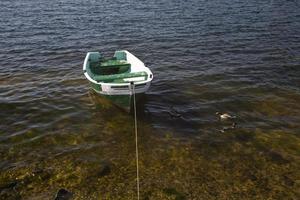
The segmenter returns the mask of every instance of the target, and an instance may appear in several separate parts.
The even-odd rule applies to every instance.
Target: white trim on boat
[[[93,80],[88,74],[86,71],[86,69],[87,63],[91,53],[94,53],[92,52],[88,52],[85,58],[83,66],[83,69],[85,77],[91,82],[97,84],[101,85],[98,83],[96,82],[98,81]]]
[[[144,77],[134,77],[132,78],[124,78],[123,80],[127,82],[131,82],[134,81],[132,82],[137,81],[143,81],[144,79]]]
[[[131,81],[132,82],[134,82],[135,86],[135,93],[142,93],[146,92],[149,88],[152,80],[153,80],[153,75],[149,68],[145,66],[143,62],[129,52],[125,50],[121,51],[126,54],[126,58],[127,62],[131,64],[131,68],[130,72],[141,72],[145,71],[148,75],[146,80],[144,82],[144,77],[142,77],[124,78],[123,80],[129,82],[127,83],[108,83],[98,82],[92,79],[89,75],[86,70],[86,66],[88,65],[89,58],[91,53],[96,53],[94,52],[88,52],[85,58],[83,66],[83,69],[85,77],[91,82],[95,84],[100,85],[102,89],[102,91],[98,91],[96,92],[101,94],[108,95],[130,95],[132,92],[130,88]]]

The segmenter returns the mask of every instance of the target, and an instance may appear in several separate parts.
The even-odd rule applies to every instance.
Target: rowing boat
[[[113,58],[105,58],[98,52],[88,52],[85,58],[83,66],[83,71],[85,76],[88,80],[93,90],[100,95],[112,100],[114,104],[125,109],[125,110],[130,111],[132,103],[131,98],[133,94],[141,94],[146,92],[149,88],[153,79],[153,75],[150,69],[139,59],[135,56],[129,52],[125,50],[115,51]]]

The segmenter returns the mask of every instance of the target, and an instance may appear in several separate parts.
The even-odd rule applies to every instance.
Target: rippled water
[[[135,1],[57,0],[52,1],[34,0],[1,0],[0,5],[0,120],[0,199],[53,199],[58,189],[64,188],[72,192],[75,199],[135,199],[135,171],[133,125],[133,118],[92,92],[82,72],[82,65],[86,52],[97,50],[108,56],[118,49],[127,49],[141,59],[154,72],[154,80],[151,88],[139,103],[138,111],[141,159],[141,195],[143,199],[281,199],[285,197],[295,199],[299,193],[300,112],[300,26],[299,3],[293,0],[251,1],[226,0],[199,1],[195,0],[182,1],[168,0]],[[236,116],[237,128],[221,132],[229,123],[220,122],[215,115],[216,111],[229,113]],[[169,114],[173,108],[180,113],[182,117],[173,117]]]

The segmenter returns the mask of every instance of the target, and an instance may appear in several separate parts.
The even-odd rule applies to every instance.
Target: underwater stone
[[[17,200],[21,199],[21,197],[19,193],[15,190],[16,185],[17,187],[18,182],[14,181],[5,185],[0,186],[0,199],[11,200]]]
[[[70,200],[73,196],[74,195],[70,192],[64,189],[60,189],[57,193],[55,199],[56,200]]]
[[[291,187],[294,186],[295,183],[292,179],[285,175],[284,177],[283,175],[283,179],[285,184],[286,185]]]
[[[238,141],[243,142],[247,142],[251,141],[254,137],[254,134],[246,132],[240,132],[236,133],[235,137]]]
[[[272,150],[268,152],[268,156],[270,157],[270,160],[278,164],[286,164],[290,162],[289,160],[283,157],[283,155],[282,155],[278,152],[276,152]]]
[[[186,199],[184,195],[176,190],[175,188],[164,188],[163,191],[164,193],[170,196],[175,196],[175,200],[184,200]]]
[[[97,171],[97,176],[98,176],[102,177],[107,175],[110,174],[111,170],[111,168],[109,164],[110,163],[105,163],[107,162],[103,163],[102,164],[100,167],[98,173]]]
[[[19,193],[14,190],[10,189],[6,189],[1,191],[0,192],[0,199],[11,200],[20,200],[22,199]]]
[[[0,191],[6,189],[11,189],[12,187],[12,189],[19,183],[16,181],[12,181],[14,182],[11,182],[5,185],[0,186]]]

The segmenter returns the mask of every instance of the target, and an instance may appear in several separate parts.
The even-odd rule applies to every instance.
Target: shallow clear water
[[[299,3],[295,1],[244,1],[231,0],[226,2],[217,0],[207,1],[190,0],[186,1],[102,1],[56,0],[52,1],[34,0],[1,0],[0,5],[0,120],[0,199],[53,199],[60,187],[72,191],[74,199],[135,199],[135,172],[133,118],[92,92],[82,72],[82,65],[86,52],[97,50],[110,57],[116,49],[127,49],[141,59],[154,72],[154,80],[150,89],[138,104],[141,181],[141,195],[143,199],[278,199],[287,198],[296,199],[300,182],[299,167],[300,138],[300,26]],[[220,122],[215,114],[217,111],[229,113],[236,116],[237,128],[221,132],[224,127],[230,126],[232,122]],[[177,118],[170,115],[172,109],[177,110],[182,116]]]

